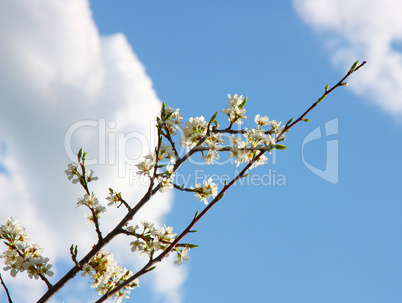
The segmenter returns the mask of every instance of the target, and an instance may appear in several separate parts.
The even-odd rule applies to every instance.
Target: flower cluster
[[[155,176],[160,186],[160,191],[163,192],[167,191],[173,188],[172,182],[174,177],[173,169],[173,165],[167,165],[165,172],[158,172]],[[138,168],[137,175],[143,175],[147,176],[151,179],[151,173],[155,166],[156,165],[154,152],[143,158],[136,166]],[[158,161],[165,159],[169,159],[171,163],[175,163],[175,157],[173,152],[170,146],[164,145],[162,142],[159,151]],[[166,165],[161,165],[160,168]]]
[[[169,106],[169,107],[165,108],[167,107],[162,108],[161,117],[164,122],[165,127],[166,127],[169,132],[170,135],[177,135],[179,130],[180,126],[182,123],[183,116],[179,113],[179,109],[177,109],[173,110],[173,108]],[[164,113],[162,112],[165,111]]]
[[[91,260],[88,264],[83,267],[82,276],[88,275],[92,280],[91,288],[95,288],[99,295],[103,295],[110,291],[128,279],[133,276],[133,272],[119,266],[117,264],[112,254],[104,249],[101,249]],[[128,284],[120,290],[114,295],[114,299],[119,302],[126,298],[129,298],[129,294],[132,289],[139,286],[139,280],[135,279],[134,281]]]
[[[4,220],[4,224],[1,225],[0,230],[0,239],[2,239],[7,247],[7,249],[0,257],[5,259],[5,267],[3,268],[5,271],[10,270],[11,276],[15,277],[17,273],[27,271],[29,277],[32,278],[38,279],[40,274],[44,279],[45,275],[52,277],[54,273],[49,269],[53,266],[47,262],[50,260],[41,255],[42,251],[37,244],[31,243],[29,238],[25,231],[25,228],[20,225],[18,221],[11,217]]]
[[[196,118],[191,117],[188,122],[185,123],[185,127],[183,130],[183,135],[181,139],[180,140],[180,145],[189,149],[193,147],[206,135],[207,131],[208,124],[203,116],[199,117],[194,117]]]
[[[207,155],[203,155],[203,160],[205,160],[207,165],[208,164],[214,164],[214,159],[219,159],[220,157],[217,151],[223,147],[219,144],[222,144],[226,142],[223,138],[221,133],[213,133],[206,139],[205,143],[207,146],[209,150]]]
[[[99,219],[100,218],[100,214],[106,211],[106,208],[100,204],[94,193],[89,194],[91,195],[85,194],[83,198],[79,198],[77,204],[77,206],[83,205],[87,207],[91,210],[91,214],[85,214],[85,217],[87,220],[86,224],[89,225],[95,222],[95,218]]]
[[[148,221],[142,221],[141,224],[143,226],[141,232],[137,232],[140,228],[137,224],[134,228],[134,226],[130,226],[126,229],[138,239],[130,243],[132,252],[139,251],[140,253],[140,257],[146,255],[151,259],[156,251],[161,250],[165,250],[173,241],[177,233],[173,233],[173,227],[168,226],[168,227],[165,226],[161,228],[155,228],[154,224]],[[189,247],[181,247],[176,246],[173,250],[177,252],[177,257],[174,263],[180,265],[184,261],[189,259],[188,255]]]
[[[145,156],[136,166],[138,169],[137,174],[140,175],[142,174],[150,177],[151,172],[155,165],[154,157],[153,154],[149,154]]]
[[[196,186],[194,190],[195,191],[195,195],[198,199],[199,201],[203,201],[206,206],[208,203],[207,199],[211,197],[216,197],[216,196],[218,192],[218,186],[213,181],[212,183],[212,178],[210,178],[206,181],[203,181],[203,184],[198,183],[194,186]]]
[[[244,109],[245,103],[246,105],[247,98],[244,99],[242,95],[240,96],[236,94],[233,96],[229,94],[228,93],[228,98],[227,102],[229,106],[221,111],[221,112],[226,114],[229,118],[230,123],[232,124],[236,123],[237,124],[241,124],[243,123],[243,119],[247,120],[247,118],[245,115],[246,110]]]
[[[75,163],[69,163],[68,166],[67,170],[64,171],[67,176],[69,180],[71,180],[73,184],[80,182],[83,180],[87,181],[85,182],[87,183],[98,180],[98,177],[94,176],[92,170],[90,170],[85,174],[85,180],[83,177],[83,176],[78,170],[80,167],[80,165]]]

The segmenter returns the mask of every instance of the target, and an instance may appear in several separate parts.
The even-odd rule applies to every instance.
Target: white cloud
[[[82,254],[96,241],[94,231],[84,224],[83,209],[75,208],[77,198],[84,193],[79,187],[69,182],[63,172],[70,160],[65,150],[71,150],[76,153],[81,146],[88,152],[88,158],[97,161],[98,165],[91,166],[100,180],[94,183],[92,188],[100,199],[107,196],[109,186],[122,192],[126,200],[134,203],[146,189],[135,180],[131,180],[133,165],[140,156],[149,151],[153,144],[151,123],[161,106],[144,67],[133,52],[124,35],[118,34],[106,37],[100,36],[91,15],[88,0],[55,1],[39,0],[17,0],[13,1],[1,1],[0,20],[0,33],[2,40],[0,47],[0,60],[2,64],[0,71],[0,98],[1,102],[0,121],[0,141],[2,145],[0,183],[0,217],[14,216],[25,226],[33,241],[44,248],[44,254],[50,257],[53,264],[60,261],[69,261],[69,246],[77,243]],[[159,224],[172,207],[172,195],[168,193],[163,195],[157,195],[151,206],[142,210],[142,216]],[[15,301],[22,302],[32,301],[33,296],[38,297],[43,290],[38,285],[42,283],[34,280],[23,292],[21,284],[27,281],[22,273],[18,279],[8,279],[11,290],[15,295]],[[100,224],[106,234],[122,214],[123,208],[105,213]],[[163,296],[170,297],[178,295],[184,279],[178,279],[170,289],[154,288]],[[134,259],[128,248],[125,254],[119,248],[118,260],[125,263]],[[155,281],[167,275],[162,268],[155,271]],[[71,139],[64,141],[66,133],[71,135]],[[110,249],[116,249],[116,245],[111,244]],[[175,270],[184,273],[184,269]],[[7,147],[4,152],[4,142]]]
[[[353,78],[351,87],[356,93],[365,97],[387,112],[398,116],[402,116],[402,48],[397,46],[402,46],[402,24],[401,20],[402,2],[397,0],[357,0],[353,1],[345,0],[294,0],[294,7],[304,21],[320,34],[330,53],[333,64],[345,71],[356,60],[367,60],[367,64],[359,74]]]

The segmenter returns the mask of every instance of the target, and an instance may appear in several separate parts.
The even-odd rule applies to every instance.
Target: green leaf
[[[293,120],[295,118],[291,118],[286,124],[286,126],[290,124]]]
[[[281,144],[277,144],[273,145],[273,148],[277,149],[282,150],[286,149],[287,147]]]
[[[326,95],[322,95],[317,101],[317,103],[318,103],[325,99]]]
[[[247,101],[247,97],[245,97],[245,98],[241,104],[240,103],[239,108],[242,108],[246,105]]]
[[[350,71],[352,74],[354,72],[359,62],[359,60],[358,60],[351,66]]]
[[[193,248],[200,247],[197,245],[189,243],[184,244],[189,248],[191,249]]]
[[[80,161],[82,154],[82,148],[81,148],[78,153],[77,155],[78,159],[78,161]]]
[[[173,115],[173,111],[171,112],[166,116],[165,120],[169,120],[172,116]]]
[[[211,118],[209,122],[210,125],[215,119],[218,113],[217,111]]]
[[[162,120],[165,120],[166,114],[166,105],[164,101],[163,102],[161,110],[161,116]]]
[[[247,178],[250,174],[250,172],[248,173],[241,177],[243,178]]]
[[[147,272],[149,272],[155,269],[157,267],[155,266],[152,267],[148,269],[147,268]]]
[[[327,92],[329,88],[329,86],[327,84],[325,87],[325,92]]]
[[[303,119],[303,121],[307,122],[311,122],[310,121],[309,119]]]
[[[198,215],[199,211],[197,210],[194,217],[195,219]]]

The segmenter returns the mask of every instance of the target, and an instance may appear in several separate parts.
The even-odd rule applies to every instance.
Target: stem
[[[6,292],[8,300],[9,303],[13,303],[9,292],[1,276],[1,273],[0,275],[0,281],[4,288]]]
[[[346,75],[336,84],[330,89],[325,91],[321,98],[319,98],[316,102],[311,105],[309,109],[308,109],[296,120],[292,123],[288,125],[286,125],[282,132],[275,138],[279,139],[295,125],[304,119],[305,116],[314,108],[329,94],[338,87],[343,85],[344,81],[354,72],[361,68],[362,67],[366,64],[366,61],[363,61],[360,65],[353,69],[350,69]]]

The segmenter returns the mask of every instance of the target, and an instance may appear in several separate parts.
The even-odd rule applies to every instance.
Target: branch
[[[9,303],[13,303],[9,292],[1,276],[1,273],[0,275],[0,281],[4,288],[6,292],[8,300]]]
[[[348,85],[348,83],[344,81],[354,72],[358,70],[366,64],[366,61],[364,61],[359,65],[357,67],[358,61],[356,61],[352,66],[346,75],[336,84],[330,89],[329,90],[327,85],[326,89],[324,94],[314,103],[296,120],[293,123],[287,124],[280,134],[277,137],[278,140],[295,125],[304,119],[305,116],[322,101],[324,100],[324,98],[334,90],[340,86],[344,86]]]
[[[245,167],[234,179],[222,188],[222,189],[212,201],[206,206],[202,212],[195,217],[193,219],[183,232],[159,255],[155,259],[151,259],[142,269],[125,281],[107,293],[94,303],[99,303],[103,302],[112,296],[128,284],[129,284],[139,277],[147,273],[153,265],[162,261],[179,243],[188,233],[190,233],[195,224],[221,199],[226,191],[238,180],[244,176],[247,171],[266,151],[261,151],[253,160],[248,163]]]

